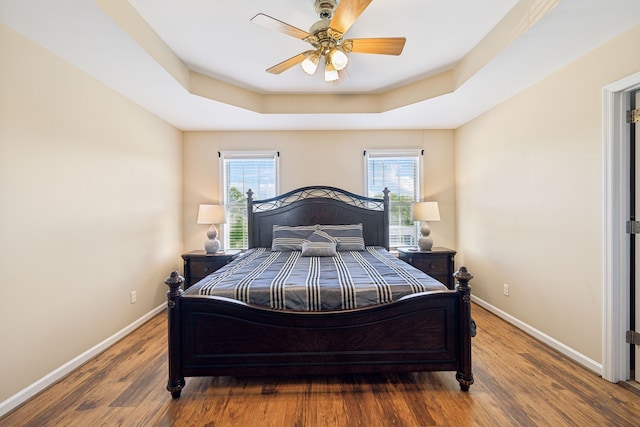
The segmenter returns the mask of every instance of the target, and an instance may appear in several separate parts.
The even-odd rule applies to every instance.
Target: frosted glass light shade
[[[315,52],[314,52],[306,55],[306,56],[301,65],[302,68],[307,74],[312,75],[314,74],[317,68],[320,59],[319,55]]]
[[[339,76],[339,75],[335,67],[329,62],[327,62],[325,66],[325,74],[324,78],[326,82],[330,82],[338,80]]]
[[[331,53],[331,62],[335,68],[335,69],[339,71],[343,69],[347,66],[348,62],[348,58],[346,54],[340,50],[334,49]]]

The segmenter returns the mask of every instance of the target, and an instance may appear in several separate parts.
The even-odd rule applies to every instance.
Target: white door
[[[636,122],[632,127],[630,134],[631,144],[635,144],[636,148],[635,153],[635,163],[636,167],[635,180],[635,189],[636,221],[640,220],[640,122]],[[635,331],[640,333],[640,233],[635,236],[635,301],[630,301],[630,304],[635,304]],[[634,380],[640,383],[640,345],[635,345],[635,365]],[[635,109],[640,109],[640,90],[631,94],[631,98],[636,98],[631,100],[631,107]]]

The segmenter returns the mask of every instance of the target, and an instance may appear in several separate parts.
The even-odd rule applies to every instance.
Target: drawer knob
[[[203,269],[205,273],[209,272],[209,268],[210,270],[209,266],[205,266],[204,269]]]

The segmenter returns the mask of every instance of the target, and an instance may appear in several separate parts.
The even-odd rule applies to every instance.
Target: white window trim
[[[364,195],[368,195],[368,162],[369,158],[392,157],[416,157],[420,158],[419,167],[419,179],[417,192],[420,200],[416,201],[421,201],[424,196],[422,187],[423,177],[423,163],[422,158],[424,153],[424,149],[376,149],[374,150],[365,150],[364,155]]]
[[[368,196],[369,192],[368,181],[368,164],[370,158],[397,157],[418,157],[418,179],[416,193],[417,201],[422,201],[424,197],[423,192],[423,163],[424,149],[373,149],[373,150],[364,150],[364,191],[364,195]],[[417,242],[419,229],[416,225],[416,240]],[[395,247],[390,248],[395,250]]]
[[[275,158],[276,173],[275,192],[276,195],[280,194],[280,178],[279,151],[274,150],[272,151],[222,151],[218,152],[219,156],[219,183],[220,193],[223,198],[223,204],[226,204],[226,195],[224,179],[224,159],[240,159],[263,158]]]
[[[222,197],[222,203],[225,207],[226,212],[227,198],[227,194],[225,190],[225,171],[224,164],[225,160],[234,159],[248,159],[271,158],[275,159],[275,195],[280,195],[280,164],[279,166],[280,154],[278,150],[250,150],[246,151],[218,151],[219,161],[219,190]],[[229,238],[228,233],[224,229],[224,247],[227,247]]]

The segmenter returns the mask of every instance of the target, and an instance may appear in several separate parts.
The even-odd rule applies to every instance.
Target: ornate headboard
[[[353,224],[362,223],[365,245],[389,248],[389,190],[385,188],[383,199],[364,197],[338,188],[325,186],[307,186],[266,200],[252,200],[253,193],[250,189],[247,193],[248,225],[248,248],[263,247],[271,247],[273,225],[287,225],[291,226],[324,224],[330,225]]]

